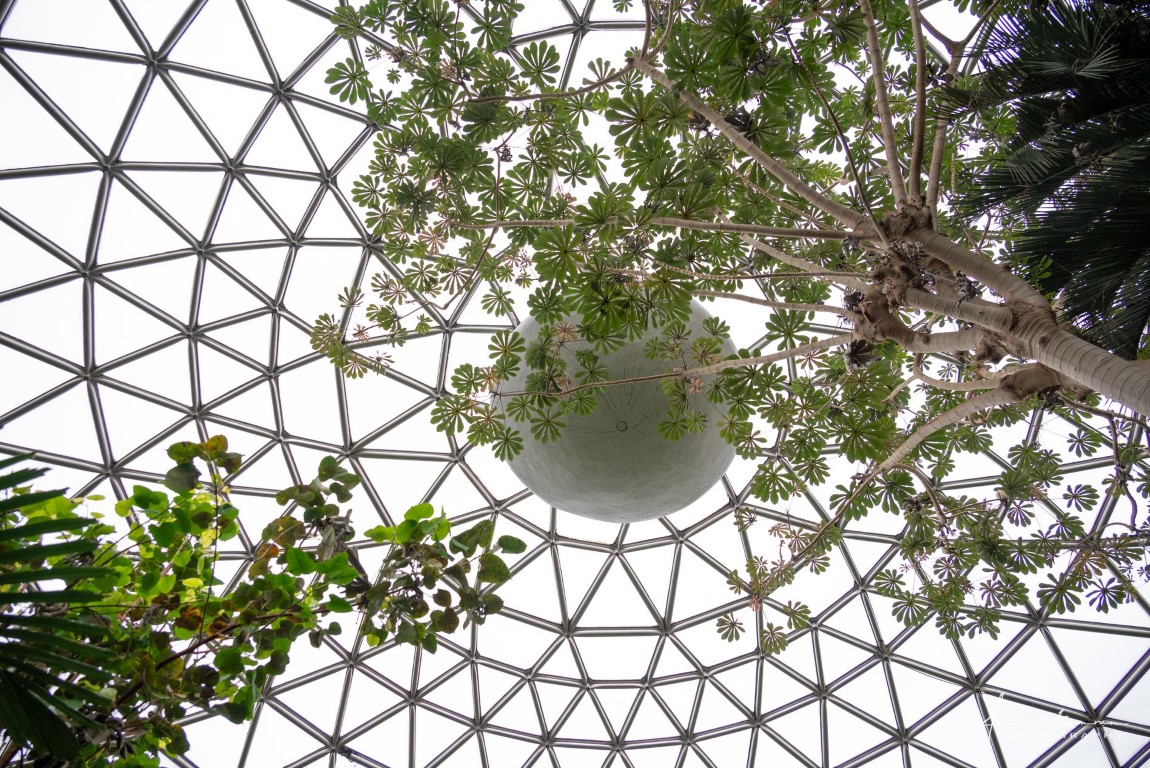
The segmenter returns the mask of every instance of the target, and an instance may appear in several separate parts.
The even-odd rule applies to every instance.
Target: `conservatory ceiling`
[[[447,439],[428,424],[429,407],[455,365],[482,353],[496,322],[465,294],[428,309],[434,331],[396,350],[390,375],[346,381],[309,346],[309,325],[320,313],[337,311],[336,295],[377,267],[349,187],[371,158],[373,128],[327,92],[325,70],[360,50],[332,34],[328,8],[303,0],[4,0],[0,8],[0,453],[38,452],[56,486],[111,497],[165,472],[167,444],[223,432],[246,461],[231,485],[247,531],[257,533],[276,508],[268,493],[309,475],[324,454],[345,455],[367,483],[352,505],[358,530],[425,499],[466,520],[498,511],[498,530],[529,542],[502,594],[509,608],[483,625],[448,637],[434,656],[405,647],[367,649],[352,632],[297,651],[248,726],[203,717],[188,726],[193,747],[180,766],[766,766],[1138,766],[1150,756],[1150,618],[1144,598],[1110,612],[1041,619],[1034,610],[1006,615],[1000,638],[945,640],[932,625],[906,631],[867,579],[896,560],[899,517],[877,512],[850,526],[826,574],[800,576],[778,599],[801,594],[816,618],[778,657],[760,655],[753,641],[723,642],[715,632],[716,617],[735,608],[723,575],[771,545],[770,522],[825,519],[828,499],[812,494],[775,509],[754,505],[746,487],[755,465],[741,459],[704,499],[668,518],[621,527],[572,517],[535,499],[489,451]],[[639,13],[617,14],[608,0],[529,2],[516,39],[549,37],[567,56],[567,75],[577,84],[588,60],[622,51],[643,21]],[[993,451],[970,461],[963,488],[986,490],[1005,462]],[[1049,447],[1065,446],[1068,427],[1049,414],[1034,414],[1027,435]],[[1109,462],[1066,456],[1066,481],[1099,484]],[[739,345],[752,346],[763,319],[750,315],[733,320]],[[742,532],[731,522],[736,506],[752,506],[763,519]],[[251,537],[234,540],[225,565],[233,574],[242,566]]]

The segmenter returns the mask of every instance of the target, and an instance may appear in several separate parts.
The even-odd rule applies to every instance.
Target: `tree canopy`
[[[492,336],[489,358],[460,366],[432,412],[433,424],[511,458],[523,445],[506,416],[513,413],[540,440],[561,439],[565,415],[594,409],[606,380],[602,360],[624,341],[661,329],[648,354],[666,361],[667,416],[660,428],[671,437],[714,420],[743,457],[761,462],[751,488],[759,503],[772,505],[832,482],[835,513],[813,530],[776,525],[780,554],[753,558],[730,585],[755,612],[760,646],[773,653],[810,617],[807,607],[769,597],[802,567],[824,569],[843,526],[877,508],[904,515],[903,570],[882,573],[880,592],[895,599],[895,615],[910,625],[933,619],[946,635],[996,631],[1001,608],[1027,604],[1032,580],[1040,611],[1063,613],[1087,599],[1102,612],[1131,597],[1144,566],[1150,523],[1136,498],[1150,495],[1141,436],[1150,406],[1150,370],[1092,342],[1058,320],[1052,301],[1069,283],[1039,282],[1024,250],[1003,251],[1019,239],[1027,218],[959,207],[957,201],[1011,142],[1019,119],[1011,107],[962,111],[954,94],[970,90],[990,33],[1028,11],[1016,2],[957,2],[975,20],[958,34],[931,23],[915,0],[841,2],[712,0],[615,2],[618,14],[642,11],[644,30],[624,57],[591,60],[581,82],[567,82],[560,50],[516,28],[521,2],[374,1],[332,17],[341,35],[359,39],[364,55],[329,70],[332,93],[365,107],[381,128],[369,172],[354,184],[382,266],[379,273],[341,296],[342,311],[318,318],[311,340],[350,377],[388,368],[387,348],[429,331],[427,309],[482,290],[482,307],[495,318],[513,317],[517,300],[545,329],[531,344],[509,329]],[[994,428],[1017,423],[1039,404],[1073,424],[1067,449],[1081,456],[1112,450],[1115,470],[1106,489],[1062,485],[1056,452],[1029,437],[1016,446],[989,499],[942,492],[938,483],[961,471],[962,454],[987,451]],[[736,301],[762,308],[762,335],[733,357],[721,356],[723,306]],[[709,338],[685,347],[681,327],[692,299],[714,302]],[[717,627],[731,641],[743,632],[741,619],[729,614]],[[722,410],[693,408],[688,395],[701,389]],[[1103,498],[1132,498],[1128,523]],[[526,390],[509,393],[503,385],[526,367]],[[744,528],[758,518],[750,506],[735,517]],[[854,467],[854,477],[830,466],[836,455]],[[576,337],[592,347],[577,356],[566,350]],[[786,629],[763,616],[764,604],[783,617]]]

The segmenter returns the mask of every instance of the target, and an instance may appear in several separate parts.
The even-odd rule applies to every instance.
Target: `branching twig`
[[[866,28],[868,57],[870,61],[875,92],[875,107],[880,119],[881,133],[883,141],[895,204],[905,203],[907,194],[898,155],[898,148],[885,78],[885,67],[879,44],[878,33],[872,6],[869,0],[860,0],[859,5],[862,11]]]
[[[916,200],[920,195],[920,176],[924,150],[926,114],[926,55],[922,32],[922,17],[917,0],[907,0],[909,10],[914,47],[916,72],[915,85],[915,109],[913,127],[912,152],[908,174],[908,194]]]
[[[823,304],[792,303],[786,302],[777,302],[746,295],[718,291],[704,290],[694,290],[691,295],[697,296],[736,300],[778,310],[825,313],[833,314],[853,320],[857,315],[842,308]]]
[[[761,167],[809,203],[852,230],[862,230],[867,222],[866,216],[826,196],[801,179],[782,164],[751,141],[713,109],[695,95],[685,91],[679,91],[665,74],[645,61],[636,60],[636,69],[655,81],[659,85],[677,95],[684,104],[705,118],[730,141],[754,160]]]

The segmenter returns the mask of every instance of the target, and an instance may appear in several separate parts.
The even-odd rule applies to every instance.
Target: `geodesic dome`
[[[382,267],[348,191],[370,156],[375,126],[327,92],[326,69],[361,50],[334,35],[327,7],[304,0],[75,0],[0,1],[0,201],[0,453],[34,452],[74,494],[120,496],[136,482],[159,482],[168,443],[224,432],[246,462],[230,483],[247,534],[231,542],[220,569],[238,573],[264,523],[274,515],[273,491],[309,477],[320,455],[336,454],[366,478],[352,517],[360,531],[427,499],[461,521],[496,515],[499,529],[529,543],[501,594],[508,608],[482,625],[443,639],[436,655],[388,645],[369,649],[352,633],[293,651],[293,665],[269,689],[252,724],[236,727],[216,718],[192,718],[190,754],[167,762],[183,766],[808,766],[1136,766],[1150,759],[1150,611],[1145,595],[1106,614],[1043,615],[1034,607],[1004,615],[1001,636],[947,640],[932,626],[904,629],[869,580],[897,560],[902,518],[878,511],[848,526],[826,574],[805,574],[773,598],[801,597],[812,609],[812,627],[791,633],[787,651],[765,657],[752,642],[723,643],[714,630],[716,617],[744,607],[728,593],[724,575],[771,547],[770,520],[802,526],[828,518],[829,497],[816,492],[771,509],[749,498],[753,463],[737,459],[720,485],[687,509],[660,520],[620,527],[576,518],[538,501],[487,451],[444,436],[428,424],[428,412],[456,364],[476,356],[498,324],[466,293],[426,307],[433,329],[399,349],[389,375],[347,381],[308,344],[310,323],[335,305],[338,292]],[[580,8],[562,0],[529,7],[519,22],[515,44],[548,37],[566,57],[563,83],[591,57],[617,55],[642,26],[640,13],[616,14],[605,1]],[[1065,453],[1063,483],[1102,484],[1112,457],[1079,459],[1065,451],[1067,424],[1038,411],[1027,425],[1002,431],[1002,447],[1024,437]],[[951,485],[989,494],[1005,462],[997,444]],[[754,509],[760,522],[742,531],[730,522],[735,507]],[[735,329],[748,347],[757,337],[753,318]],[[1113,497],[1097,511],[1098,521],[1124,513]]]

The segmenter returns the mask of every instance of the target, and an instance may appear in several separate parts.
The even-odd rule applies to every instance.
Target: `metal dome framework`
[[[749,498],[750,463],[736,463],[720,487],[691,508],[663,520],[620,527],[577,520],[540,504],[485,452],[435,434],[425,416],[457,361],[496,328],[472,302],[474,288],[439,306],[424,301],[434,330],[399,351],[386,379],[347,381],[306,344],[311,318],[382,263],[346,191],[368,154],[376,126],[329,95],[322,75],[332,63],[361,52],[332,33],[328,8],[303,0],[195,0],[167,16],[145,1],[61,4],[0,1],[0,99],[11,105],[0,138],[0,242],[6,264],[0,288],[0,360],[12,385],[0,397],[0,453],[35,451],[82,495],[104,490],[122,496],[134,481],[157,482],[165,467],[162,448],[174,440],[225,432],[247,457],[230,485],[257,532],[275,488],[304,479],[320,453],[342,455],[364,477],[372,521],[423,499],[443,504],[459,521],[491,516],[530,544],[502,593],[509,609],[482,626],[445,639],[435,657],[403,646],[368,649],[351,638],[326,638],[321,649],[294,651],[292,668],[267,691],[254,722],[241,730],[210,717],[189,721],[193,750],[175,765],[580,766],[1142,765],[1150,758],[1150,608],[1143,596],[1105,616],[1050,617],[1034,609],[1004,614],[1002,637],[945,641],[932,626],[906,630],[869,580],[897,560],[900,527],[895,516],[874,515],[848,527],[830,572],[791,585],[815,609],[811,628],[791,633],[788,651],[768,658],[750,643],[725,644],[714,633],[715,618],[741,606],[726,599],[724,575],[763,548],[768,520],[809,526],[828,518],[826,497],[813,493],[780,510],[757,506]],[[562,83],[605,36],[641,29],[641,22],[559,0],[562,25],[541,14],[538,28],[516,29],[515,45],[546,38],[566,53]],[[990,489],[1005,460],[991,452],[949,487]],[[1113,462],[1065,457],[1066,478],[1096,484]],[[1052,415],[1036,411],[1025,435],[1031,442],[1066,436],[1067,427]],[[222,559],[221,570],[239,571],[252,549],[246,533]],[[740,532],[729,520],[737,506],[755,510],[760,523]],[[1110,497],[1093,523],[1105,525],[1119,500]],[[95,94],[76,92],[87,76]]]

